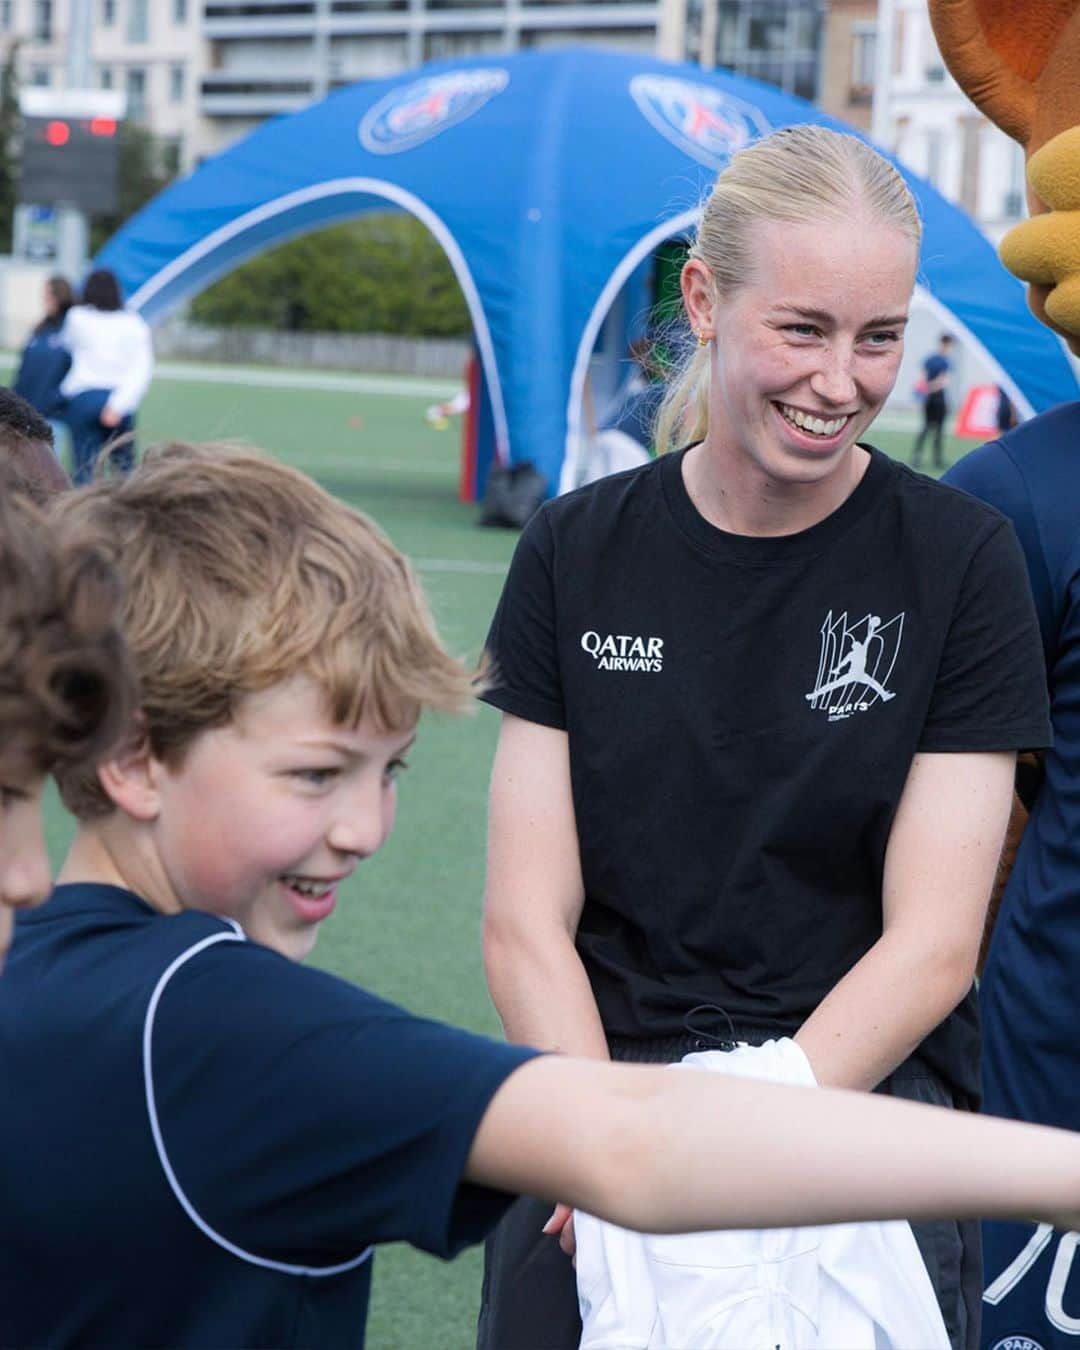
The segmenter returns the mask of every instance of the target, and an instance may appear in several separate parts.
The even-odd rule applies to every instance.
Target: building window
[[[99,85],[102,90],[111,90],[114,86],[114,77],[113,70],[108,67],[103,67],[99,69]]]
[[[1024,214],[1026,203],[1025,185],[1026,177],[1024,151],[1017,143],[1009,142],[1009,185],[1003,196],[1002,213],[1008,219],[1020,219]]]
[[[102,0],[101,11],[101,21],[103,26],[110,27],[115,24],[116,14],[116,0]]]
[[[1025,197],[1023,193],[1015,190],[1007,190],[1003,196],[1002,203],[1002,215],[1009,220],[1018,220],[1024,215]]]
[[[851,32],[850,102],[861,105],[871,103],[875,74],[876,52],[876,30],[875,25],[855,22]]]
[[[971,115],[959,119],[960,171],[959,202],[972,217],[978,215],[980,173],[981,169],[982,129],[985,123],[981,116]]]
[[[49,68],[37,66],[31,69],[30,82],[33,87],[48,87],[51,83],[51,72]]]
[[[703,12],[699,39],[702,65],[723,67],[764,80],[803,97],[813,99],[818,93],[818,55],[823,11],[817,0],[790,0],[783,4],[775,0],[713,0],[715,22],[706,24]]]
[[[13,0],[0,0],[0,28],[5,32],[10,32],[13,27]]]
[[[876,28],[872,25],[854,24],[852,30],[852,55],[851,76],[853,85],[872,86],[874,79],[876,55]]]
[[[926,177],[932,185],[940,190],[943,166],[943,139],[941,131],[937,129],[929,129],[926,134]]]
[[[34,0],[32,34],[33,40],[40,42],[50,42],[53,37],[53,11],[52,0]]]
[[[171,103],[181,103],[184,97],[185,87],[185,67],[180,64],[174,64],[170,66],[169,79],[169,95]]]
[[[187,23],[188,13],[188,7],[187,0],[173,0],[173,22],[177,25],[181,25]]]
[[[903,74],[905,63],[905,51],[907,36],[907,13],[903,10],[897,10],[894,16],[894,30],[892,74],[898,76]]]
[[[138,43],[146,43],[149,38],[149,0],[129,0],[130,7],[128,15],[127,38],[129,42]]]
[[[126,89],[128,104],[128,112],[133,117],[141,117],[145,111],[146,73],[142,67],[132,67],[127,70],[126,81]]]

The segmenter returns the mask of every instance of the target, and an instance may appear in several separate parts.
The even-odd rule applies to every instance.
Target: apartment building
[[[127,93],[130,110],[171,146],[176,163],[186,168],[230,143],[269,116],[294,111],[344,84],[396,74],[428,60],[585,43],[732,69],[812,99],[818,95],[825,0],[508,0],[0,0],[0,46],[17,39],[22,84],[61,88],[68,84],[70,35],[85,32],[91,84]]]
[[[664,0],[658,53],[673,60],[687,59],[707,69],[723,68],[764,81],[808,100],[816,100],[820,91],[821,53],[826,5],[824,0]]]
[[[146,122],[163,142],[170,163],[188,168],[200,151],[199,75],[203,64],[202,0],[0,0],[0,60],[12,43],[17,43],[19,80],[22,87],[68,88],[73,67],[71,44],[76,43],[74,67],[90,87],[125,93],[129,114]]]
[[[1025,213],[1023,153],[1020,147],[979,113],[948,74],[937,46],[924,0],[879,0],[871,134],[916,172],[930,181],[945,197],[965,208],[995,244]]]
[[[821,75],[817,102],[825,111],[867,134],[871,129],[876,53],[878,0],[829,0],[823,27],[821,55]]]
[[[653,53],[662,0],[257,0],[205,0],[203,23],[207,62],[201,81],[200,105],[211,139],[219,145],[264,116],[298,108],[342,85],[392,75],[429,60],[595,42],[619,50]]]

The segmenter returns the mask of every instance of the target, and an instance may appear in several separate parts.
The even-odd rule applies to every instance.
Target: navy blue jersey
[[[924,360],[924,370],[927,381],[933,381],[951,369],[951,364],[946,357],[939,353],[934,353]]]
[[[0,1129],[0,1343],[23,1346],[362,1346],[374,1242],[404,1240],[444,1258],[482,1237],[502,1212],[509,1197],[460,1180],[475,1131],[497,1087],[532,1051],[491,1042],[414,1016],[330,975],[298,965],[251,941],[231,922],[199,911],[164,917],[126,890],[100,885],[60,886],[48,905],[24,918],[0,983],[0,1079],[6,1084]]]
[[[1080,1121],[1080,757],[1080,402],[1051,410],[972,453],[948,471],[947,480],[994,505],[1012,520],[1024,551],[1038,615],[1049,680],[1054,744],[1045,757],[1045,775],[1002,902],[979,993],[985,1032],[983,1069],[986,1109],[993,1113],[1077,1130]],[[984,1344],[1037,1345],[1043,1349],[1080,1346],[1080,1264],[1076,1235],[1055,1234],[1031,1224],[985,1224],[987,1282]]]
[[[71,364],[71,355],[60,340],[61,323],[54,323],[35,331],[22,353],[13,389],[43,416],[50,417],[58,416],[64,403],[59,387]]]

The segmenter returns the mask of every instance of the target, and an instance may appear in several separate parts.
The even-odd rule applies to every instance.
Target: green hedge
[[[376,214],[294,239],[238,268],[198,296],[192,304],[191,317],[196,322],[218,326],[263,327],[289,331],[373,332],[422,336],[467,336],[471,328],[467,308],[447,259],[435,239],[420,222],[407,215]]]

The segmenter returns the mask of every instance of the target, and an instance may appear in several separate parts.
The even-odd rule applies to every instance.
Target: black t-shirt
[[[722,1007],[740,1028],[791,1034],[881,934],[883,860],[896,807],[916,751],[988,751],[1047,745],[1049,730],[1039,639],[1024,564],[1010,524],[995,511],[872,452],[864,478],[838,510],[808,530],[781,538],[738,537],[716,529],[697,512],[682,483],[682,453],[590,485],[544,506],[520,539],[489,638],[498,681],[487,700],[508,713],[567,731],[585,895],[577,942],[608,1035],[646,1039],[681,1034],[686,1013],[702,1002]],[[921,1047],[926,1060],[968,1096],[977,1087],[977,1025],[971,996]]]
[[[21,917],[0,986],[0,1198],[0,1341],[4,1346],[363,1347],[373,1243],[404,1240],[444,1258],[481,1239],[500,1217],[511,1197],[461,1180],[478,1124],[502,1081],[533,1053],[412,1016],[342,980],[292,962],[245,937],[233,923],[207,913],[158,914],[131,892],[105,885],[64,885],[43,908]]]

